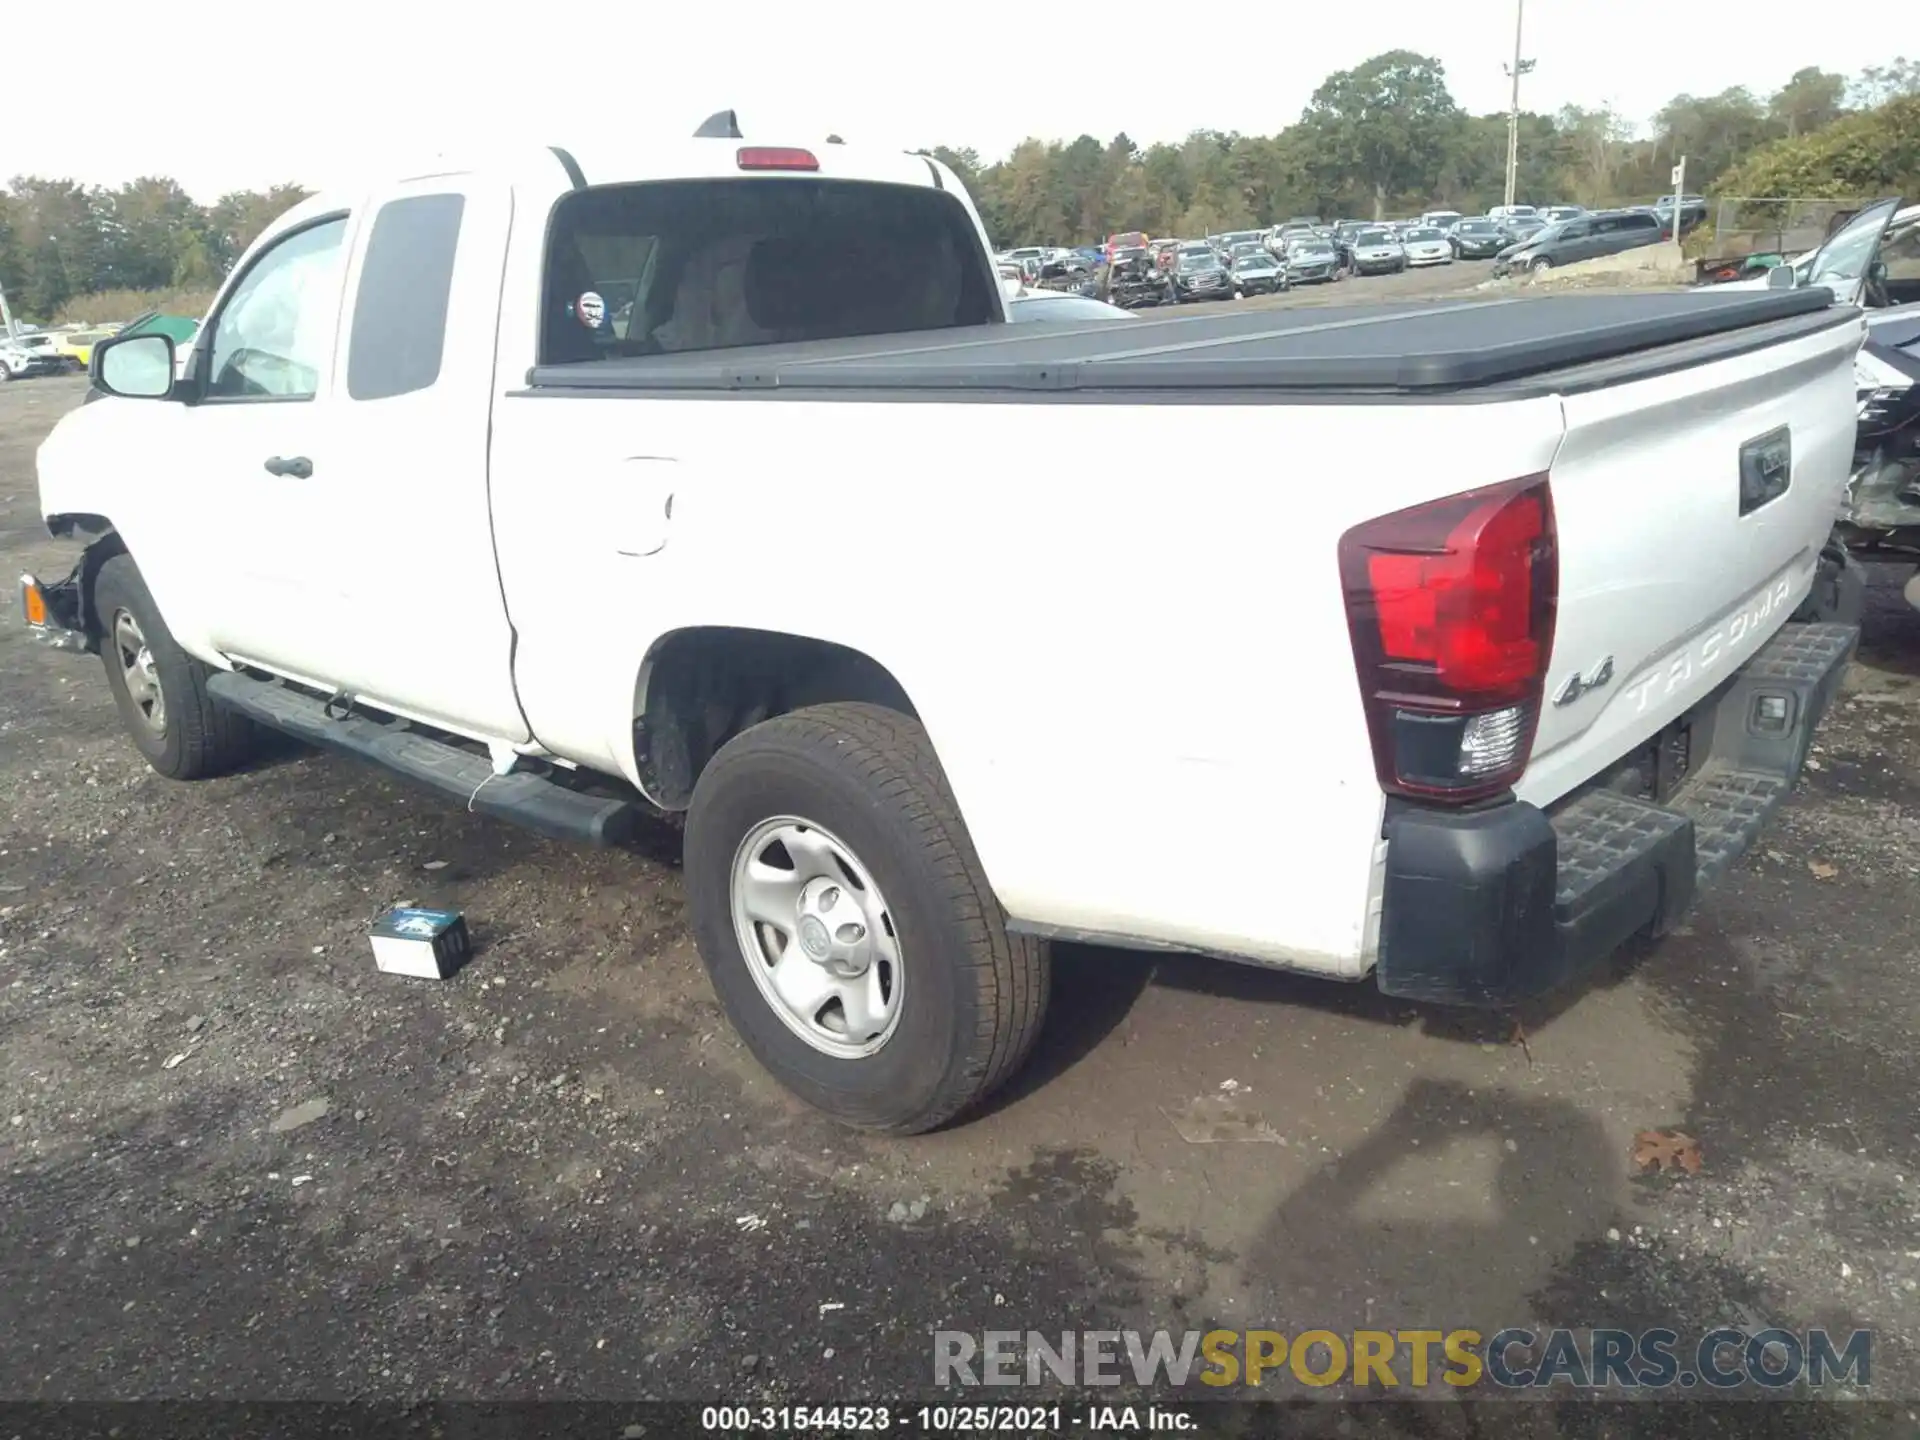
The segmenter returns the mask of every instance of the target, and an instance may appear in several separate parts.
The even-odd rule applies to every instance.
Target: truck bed
[[[1235,311],[1078,325],[1011,324],[533,367],[527,378],[532,394],[798,392],[813,398],[868,398],[880,393],[1018,392],[1025,398],[1203,398],[1229,392],[1250,399],[1352,394],[1510,399],[1541,391],[1586,388],[1681,363],[1747,350],[1848,320],[1855,312],[1832,306],[1830,292],[1815,289],[1731,293],[1615,293]]]

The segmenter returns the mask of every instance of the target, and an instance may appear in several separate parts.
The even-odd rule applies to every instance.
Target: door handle
[[[310,459],[303,456],[287,457],[273,456],[264,461],[264,467],[269,474],[302,479],[310,478],[313,472],[313,465]]]

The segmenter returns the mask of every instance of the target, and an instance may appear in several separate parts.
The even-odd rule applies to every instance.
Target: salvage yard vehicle
[[[1651,211],[1616,210],[1585,213],[1548,225],[1528,238],[1505,247],[1495,257],[1492,274],[1497,277],[1516,272],[1536,272],[1658,243],[1671,237]]]
[[[1402,233],[1401,242],[1407,264],[1411,266],[1424,266],[1453,264],[1455,257],[1454,249],[1446,233],[1438,228],[1425,224],[1407,229]]]
[[[64,373],[68,367],[68,359],[57,349],[53,335],[36,331],[11,337],[0,333],[0,383],[32,377]]]
[[[1455,257],[1461,259],[1490,259],[1511,242],[1504,231],[1492,220],[1469,217],[1456,222],[1446,233]]]
[[[1226,264],[1212,247],[1205,243],[1181,248],[1171,272],[1171,281],[1177,301],[1184,303],[1233,298],[1234,282]]]
[[[1401,272],[1407,268],[1407,258],[1403,247],[1393,231],[1384,227],[1366,227],[1356,233],[1350,245],[1350,266],[1355,275],[1369,275]]]
[[[1107,300],[1113,305],[1130,310],[1175,302],[1177,298],[1165,273],[1158,264],[1154,252],[1145,248],[1120,250],[1110,270]]]
[[[1560,986],[1635,935],[1664,933],[1750,843],[1793,784],[1858,635],[1801,611],[1848,474],[1860,316],[1819,289],[1718,295],[1632,293],[1295,311],[1251,307],[1120,324],[1010,325],[978,214],[951,169],[917,154],[745,141],[729,116],[690,141],[527,152],[307,199],[268,226],[226,281],[178,376],[170,336],[114,337],[94,350],[94,399],[62,417],[37,455],[42,512],[53,535],[93,537],[64,581],[23,581],[25,621],[49,644],[97,652],[131,740],[159,774],[188,781],[246,764],[262,725],[381,765],[470,809],[557,836],[618,845],[655,809],[685,813],[684,872],[693,932],[718,997],[749,1050],[794,1093],[848,1124],[910,1134],[963,1114],[1021,1066],[1046,1013],[1053,939],[1187,950],[1357,982],[1421,1002],[1500,1006]],[[1362,453],[1413,455],[1350,485],[1249,485],[1237,465],[1194,465],[1192,414],[1220,454],[1285,455],[1302,476],[1340,472]],[[1178,473],[1178,487],[1108,485],[1112,474]]]
[[[1233,293],[1243,296],[1283,292],[1291,287],[1285,265],[1261,245],[1246,246],[1229,262]]]
[[[1325,283],[1337,280],[1340,276],[1338,251],[1331,241],[1311,234],[1297,234],[1287,242],[1283,260],[1292,283]]]

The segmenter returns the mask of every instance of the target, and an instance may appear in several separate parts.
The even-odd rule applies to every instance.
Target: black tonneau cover
[[[534,392],[843,392],[1006,391],[1037,392],[1247,391],[1432,393],[1484,387],[1797,319],[1783,328],[1797,334],[1855,314],[1831,308],[1831,292],[1816,287],[1786,291],[1610,293],[1326,307],[1239,309],[1202,315],[1068,325],[1023,323],[535,367],[528,377]]]

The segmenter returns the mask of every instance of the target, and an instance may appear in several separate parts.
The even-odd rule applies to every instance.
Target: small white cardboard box
[[[471,944],[463,916],[459,911],[402,906],[384,913],[369,934],[378,970],[384,972],[421,978],[444,979],[453,974],[471,956]]]

